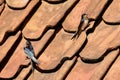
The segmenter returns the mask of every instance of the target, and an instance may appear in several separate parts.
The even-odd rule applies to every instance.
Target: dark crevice
[[[21,26],[20,29],[22,31],[31,18],[40,6],[41,4],[40,0],[33,8],[31,11],[28,15],[20,26]]]
[[[55,37],[58,32],[59,34],[59,32],[61,29],[61,27],[57,27],[57,29],[55,29],[55,31],[51,37],[49,39],[42,49],[36,57],[39,58],[40,56],[45,50],[53,40]]]
[[[26,4],[27,5],[21,8],[18,8],[7,5],[8,7],[14,10],[21,10],[26,8],[27,7],[31,0],[28,0],[30,1]]]
[[[51,4],[58,4],[66,2],[68,0],[56,0],[56,1],[44,0],[45,1]]]
[[[3,9],[1,10],[0,17],[5,8],[5,4],[3,2],[0,6],[4,5]]]
[[[120,22],[109,22],[103,19],[104,23],[108,25],[120,25]]]
[[[96,20],[92,28],[88,29],[86,33],[88,35],[91,33],[93,33],[95,29],[100,23],[102,21],[102,17],[107,9],[109,7],[113,0],[108,0],[108,2],[107,2],[102,10],[96,19]]]
[[[62,80],[65,80],[69,74],[75,66],[78,61],[77,58],[76,59],[69,69],[64,76]]]
[[[87,37],[84,42],[80,48],[71,58],[74,58],[75,56],[79,57],[80,53],[85,47],[88,41]]]
[[[3,38],[1,42],[0,41],[0,45],[3,45],[6,40],[7,40],[8,36],[8,35],[9,34],[5,33]]]
[[[120,55],[120,51],[119,49],[119,53],[115,58],[107,69],[105,73],[103,75],[100,80],[104,80],[105,77],[108,72],[117,59]],[[120,50],[120,47],[119,48]]]
[[[15,50],[19,44],[22,38],[22,37],[21,33],[20,35],[11,48],[7,53],[7,54],[1,62],[0,65],[0,72],[2,70],[9,60],[10,58],[13,54]]]
[[[60,22],[62,26],[62,24],[65,20],[68,15],[73,9],[80,0],[76,0],[72,6],[71,4],[71,6],[65,13],[63,17],[60,21],[59,24]]]

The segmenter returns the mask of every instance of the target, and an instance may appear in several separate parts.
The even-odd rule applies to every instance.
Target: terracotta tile
[[[106,0],[94,0],[94,2],[91,0],[80,0],[79,2],[73,9],[67,17],[63,23],[63,28],[67,31],[76,31],[77,30],[80,23],[81,17],[82,14],[85,13],[89,16],[87,17],[90,18],[96,19],[100,14],[105,5],[108,1]]]
[[[72,69],[71,71],[68,75],[66,79],[67,80],[89,80],[92,75],[95,71],[96,67],[101,63],[91,64],[85,63],[80,60],[80,58],[78,58],[78,60],[76,64]]]
[[[71,60],[65,61],[65,63],[59,68],[61,69],[56,70],[58,71],[48,73],[40,72],[36,70],[35,70],[34,74],[33,74],[27,79],[30,80],[34,80],[32,79],[37,80],[39,80],[37,79],[42,80],[54,80],[52,79],[57,80],[64,80],[64,78],[67,73],[72,66],[72,64],[73,66],[76,60],[76,57]],[[53,61],[53,63],[54,63],[54,62]]]
[[[1,48],[0,53],[0,64],[1,62],[5,56],[8,56],[6,55],[10,53],[7,53],[12,49],[10,48],[14,48],[12,46],[14,45],[16,40],[17,40],[21,33],[22,32],[18,32],[16,35],[10,36],[4,44],[0,46],[0,50]]]
[[[119,1],[120,1],[120,0],[114,0],[113,0],[111,4],[105,12],[103,16],[103,19],[108,22],[119,22],[120,20],[119,12],[120,10],[119,11],[120,5]]]
[[[81,16],[84,12],[85,14],[85,11],[90,3],[92,1],[90,0],[80,0],[70,13],[65,20],[62,25],[63,25],[63,28],[67,31],[76,31],[79,24],[80,24]]]
[[[0,25],[1,23],[0,28],[0,44],[5,36],[6,36],[7,32],[12,32],[16,31],[16,28],[17,30],[19,26],[23,21],[32,9],[38,2],[40,0],[32,0],[25,9],[17,10],[12,9],[10,8],[6,5],[5,4],[5,8],[0,17]]]
[[[75,40],[71,40],[71,39],[73,35],[73,34],[65,32],[62,28],[57,34],[50,44],[45,50],[42,54],[39,59],[40,63],[39,67],[41,67],[43,69],[52,69],[57,66],[64,57],[66,57],[71,58],[74,54],[75,56],[75,54],[81,47],[85,40],[84,40],[86,36],[84,32],[81,34],[79,38]]]
[[[25,45],[25,41],[23,38],[20,44],[15,51],[6,65],[2,70],[0,74],[0,77],[3,78],[10,78],[14,76],[18,69],[22,62],[23,63],[25,61],[26,55],[24,54],[23,47],[24,43]]]
[[[119,25],[113,25],[115,26],[105,24],[104,22],[101,22],[97,27],[93,33],[91,33],[88,37],[88,41],[85,47],[80,54],[82,58],[83,57],[87,59],[97,59],[101,57],[106,51],[107,50],[111,48],[111,49],[116,47],[120,45],[119,38],[120,40],[120,36],[118,34],[120,33],[120,29]]]
[[[29,2],[31,0],[6,0],[7,5],[13,8],[25,8]]]
[[[25,27],[23,31],[23,35],[24,34],[26,38],[34,39],[39,38],[46,29],[48,25],[51,25],[51,27],[54,27],[63,17],[68,9],[77,1],[74,0],[67,0],[66,2],[59,4],[50,4],[44,1],[43,0],[41,5],[36,12],[32,17]]]
[[[20,66],[23,65],[28,65],[29,61],[27,60],[26,59],[26,54],[25,54],[23,49],[25,45],[26,41],[27,40],[23,39],[22,40],[13,54],[13,56],[11,56],[10,60],[8,62],[1,72],[0,75],[1,78],[10,78],[14,76],[17,72]],[[49,39],[52,35],[54,31],[55,30],[49,30],[41,40],[39,41],[32,42],[33,47],[35,51],[35,55],[38,56],[39,53],[43,48]],[[15,66],[10,66],[13,65]]]
[[[108,0],[94,0],[94,3],[92,0],[89,6],[86,11],[86,13],[87,13],[89,18],[91,18],[96,19],[100,14],[107,3],[111,1]]]
[[[120,61],[120,56],[118,56],[117,61],[116,59],[115,64],[114,62],[111,68],[110,68],[104,79],[105,80],[119,80],[120,78],[119,73],[120,75],[120,69],[119,65]]]
[[[115,50],[109,53],[100,64],[96,69],[94,73],[90,79],[91,80],[101,80],[111,65],[111,63],[112,65],[114,61],[119,54],[119,49],[118,49],[116,50]],[[115,77],[114,79],[116,80]],[[109,78],[108,80],[110,80]],[[114,66],[114,65],[113,64],[113,66]],[[116,72],[117,72],[117,71],[116,70]],[[116,77],[117,77],[117,76],[116,75]],[[111,77],[111,79],[112,79],[112,78]]]
[[[23,78],[25,78],[31,69],[31,66],[26,67],[28,68],[23,68],[21,72],[19,74],[15,79],[16,80],[26,80]],[[33,75],[34,75],[34,74],[33,73]]]
[[[104,74],[111,64],[112,62],[118,54],[119,50],[115,50],[117,51],[110,52],[109,55],[104,58],[104,60],[98,63],[93,64],[91,63],[85,63],[80,60],[80,57],[78,60],[76,64],[68,75],[66,79],[67,80],[101,80],[101,78]]]

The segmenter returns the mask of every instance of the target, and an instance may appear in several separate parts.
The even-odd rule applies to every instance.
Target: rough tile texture
[[[119,80],[120,68],[119,69],[120,58],[119,53],[120,55],[120,36],[119,7],[119,0],[61,0],[0,0],[0,80]],[[26,39],[30,41],[35,53],[36,58],[40,64],[35,64],[31,65],[30,60],[24,52],[24,48],[26,43]],[[86,13],[89,20],[88,26],[81,32],[78,38],[72,38],[75,34],[76,31],[80,25],[81,18],[83,13]],[[35,70],[32,74],[32,66]]]

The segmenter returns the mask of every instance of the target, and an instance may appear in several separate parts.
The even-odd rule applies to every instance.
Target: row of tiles
[[[73,56],[80,48],[86,39],[86,32],[88,29],[92,27],[95,22],[93,22],[88,28],[87,30],[83,32],[82,33],[79,38],[80,39],[75,40],[71,40],[71,36],[72,38],[73,34],[65,32],[65,29],[63,25],[64,31],[63,29],[57,30],[60,31],[56,34],[56,30],[52,29],[51,29],[45,34],[41,40],[33,42],[34,43],[33,46],[35,45],[36,46],[35,48],[34,46],[36,55],[40,58],[41,65],[38,66],[44,70],[47,70],[54,69],[60,62],[63,58],[67,56],[69,58]],[[86,58],[86,59],[90,58],[91,59],[97,59],[109,48],[114,48],[118,46],[119,45],[119,41],[116,39],[120,39],[119,37],[116,37],[120,30],[118,24],[116,27],[110,26],[106,24],[103,22],[101,22],[98,28],[98,25],[96,29],[96,30],[97,31],[92,34],[88,36],[88,42],[86,47],[85,48],[86,50],[82,49],[84,50],[80,53],[81,56]],[[14,36],[12,36],[0,47],[3,48],[3,52],[2,50],[4,57],[3,55],[3,59],[7,53],[14,54],[16,53],[16,55],[14,55],[10,58],[9,62],[8,62],[3,70],[2,69],[1,76],[7,78],[8,78],[14,75],[18,69],[21,64],[24,65],[26,65],[30,62],[25,60],[26,55],[22,54],[23,53],[23,48],[25,44],[25,40],[23,38],[20,42],[19,39],[22,39],[17,37],[22,37],[21,34],[21,32],[19,32]],[[11,49],[15,46],[17,46],[16,51],[15,49],[14,53],[10,51],[12,50],[9,49]],[[9,65],[13,65],[13,63],[17,58],[18,60],[18,61],[14,67]],[[29,30],[29,34],[31,31],[33,36],[34,32],[33,34],[34,27],[33,29],[31,25],[32,30],[31,28],[32,31]],[[51,41],[50,38],[50,37],[54,35],[55,35],[54,39]],[[105,41],[102,45],[98,46],[102,40],[103,42],[104,39]],[[44,53],[41,52],[43,52],[42,49],[43,49],[45,45],[46,45]],[[61,18],[60,16],[58,20],[55,15],[55,19],[59,21]],[[93,45],[94,49],[93,48],[89,49],[90,47],[88,46]],[[35,20],[37,20],[33,18],[29,20],[33,20],[30,24]],[[84,51],[88,50],[91,54],[87,54],[89,53]],[[98,35],[94,40],[94,36],[97,34]],[[12,45],[11,43],[7,41],[9,40],[13,42]],[[25,35],[24,32],[25,29],[23,29],[23,33],[26,37],[26,33]],[[50,41],[51,43],[49,44],[48,48],[47,46],[49,41]],[[110,34],[110,31],[112,33],[109,37],[108,34]],[[103,38],[107,36],[107,38],[106,40]],[[96,47],[96,46],[99,48],[97,49],[94,51]],[[94,42],[98,42],[97,44],[97,46]],[[91,52],[94,52],[94,55],[90,55],[93,53]],[[5,47],[9,45],[7,44],[10,44],[9,47]],[[113,42],[113,44],[109,44],[112,42]],[[53,65],[53,62],[57,62],[55,63]],[[102,39],[101,38],[100,40],[101,36],[103,37]],[[61,47],[60,44],[63,44]],[[73,13],[71,11],[71,13],[69,15]],[[56,27],[60,27],[62,26],[58,26]],[[38,34],[39,30],[38,32],[35,34]],[[15,40],[17,40],[16,42],[15,44]],[[54,49],[56,46],[56,50]],[[66,19],[69,18],[68,16]],[[101,35],[102,32],[103,36]],[[102,3],[101,3],[102,5],[104,4]],[[36,14],[35,12],[34,16]],[[51,19],[54,20],[54,18]],[[80,21],[78,20],[77,20],[78,22]],[[57,23],[58,22],[54,23],[57,24]],[[41,33],[43,33],[42,30]],[[18,42],[19,40],[20,44]],[[64,23],[66,20],[63,22]],[[28,24],[30,21],[27,23]],[[99,51],[99,54],[97,54],[98,53]],[[47,62],[50,61],[52,62]],[[24,27],[26,28],[26,26]],[[101,27],[102,25],[102,29]],[[105,27],[106,25],[106,29]],[[69,31],[68,29],[67,31]],[[97,55],[96,57],[96,53]],[[3,60],[2,58],[1,60]],[[13,67],[13,71],[12,69]],[[103,7],[102,8],[103,10]],[[36,32],[36,29],[35,30]],[[44,32],[44,29],[43,30]],[[45,37],[46,36],[48,37]],[[16,44],[17,43],[19,44]],[[51,51],[52,50],[54,51]],[[11,73],[8,73],[9,72]]]
[[[29,3],[25,9],[18,10],[14,10],[10,8],[6,5],[5,4],[5,8],[2,13],[0,17],[1,30],[0,33],[0,42],[1,44],[4,43],[5,39],[5,36],[9,33],[14,32],[20,28],[24,29],[23,30],[23,34],[24,34],[26,38],[33,39],[37,39],[44,33],[46,29],[51,28],[55,28],[55,25],[61,20],[63,28],[67,31],[70,32],[76,31],[80,21],[81,15],[84,13],[88,14],[88,17],[96,20],[103,15],[104,20],[110,22],[118,22],[119,20],[119,15],[116,14],[119,13],[118,11],[119,10],[113,9],[117,11],[115,11],[110,12],[114,6],[114,8],[120,7],[115,5],[120,1],[118,0],[114,1],[110,0],[95,0],[94,3],[90,0],[70,0],[60,4],[55,4],[57,5],[50,4],[46,2],[42,1],[42,3],[38,0],[33,0],[29,2]],[[26,19],[26,17],[29,21],[22,22]],[[30,14],[30,16],[27,15],[32,11],[33,13]],[[19,25],[23,22],[23,27]],[[110,21],[110,19],[115,19],[112,21]],[[70,14],[67,16],[68,12]],[[115,15],[115,17],[111,17]],[[71,8],[75,7],[74,8],[74,9]],[[44,15],[45,17],[45,18],[43,17]],[[111,6],[110,4],[111,2]],[[88,7],[89,5],[89,9]]]
[[[74,39],[74,40],[71,39],[73,35],[74,34],[66,32],[62,29],[57,30],[51,29],[46,32],[46,33],[40,40],[36,41],[31,41],[34,48],[36,57],[37,57],[39,62],[40,62],[40,65],[38,65],[38,68],[43,70],[43,72],[46,71],[48,72],[57,69],[57,68],[60,64],[63,65],[63,63],[74,58],[78,53],[79,52],[80,57],[83,62],[97,63],[99,60],[103,60],[108,54],[111,51],[115,50],[119,48],[120,42],[119,40],[120,38],[118,34],[120,33],[119,25],[115,26],[112,26],[105,24],[103,21],[100,23],[104,25],[98,25],[94,32],[87,36],[85,31],[82,32],[78,39]],[[25,45],[26,41],[22,36],[21,32],[18,32],[15,36],[11,36],[5,43],[5,44],[1,46],[2,50],[1,51],[1,66],[2,64],[4,68],[2,70],[0,75],[1,77],[10,78],[12,75],[12,77],[16,74],[20,67],[21,66],[25,66],[29,65],[30,61],[28,60],[26,60],[26,56],[24,53],[23,49]],[[4,63],[7,65],[3,65],[5,59],[8,59],[7,63]],[[80,50],[82,46],[86,46],[81,51]],[[5,56],[9,56],[9,58],[7,57]],[[16,47],[18,48],[13,48]],[[15,66],[10,66],[13,65]],[[86,41],[87,39],[87,43]],[[14,62],[15,61],[17,62]]]

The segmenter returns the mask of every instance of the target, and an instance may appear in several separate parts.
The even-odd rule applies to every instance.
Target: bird
[[[32,46],[30,42],[30,41],[27,40],[26,43],[26,47],[25,45],[24,50],[25,54],[29,57],[27,58],[30,58],[34,63],[39,64],[38,60],[35,58],[35,54]]]
[[[78,28],[75,33],[71,39],[74,39],[76,36],[78,38],[82,31],[85,30],[86,26],[87,27],[89,23],[89,17],[88,19],[87,14],[83,13],[85,14],[82,14],[81,21],[80,22],[80,26],[79,24]]]
[[[24,51],[28,58],[30,58],[31,62],[32,69],[32,73],[34,73],[34,68],[35,70],[34,66],[34,63],[39,64],[38,60],[36,59],[34,55],[35,55],[34,50],[32,46],[30,41],[27,40],[26,42],[26,46],[24,47]]]

